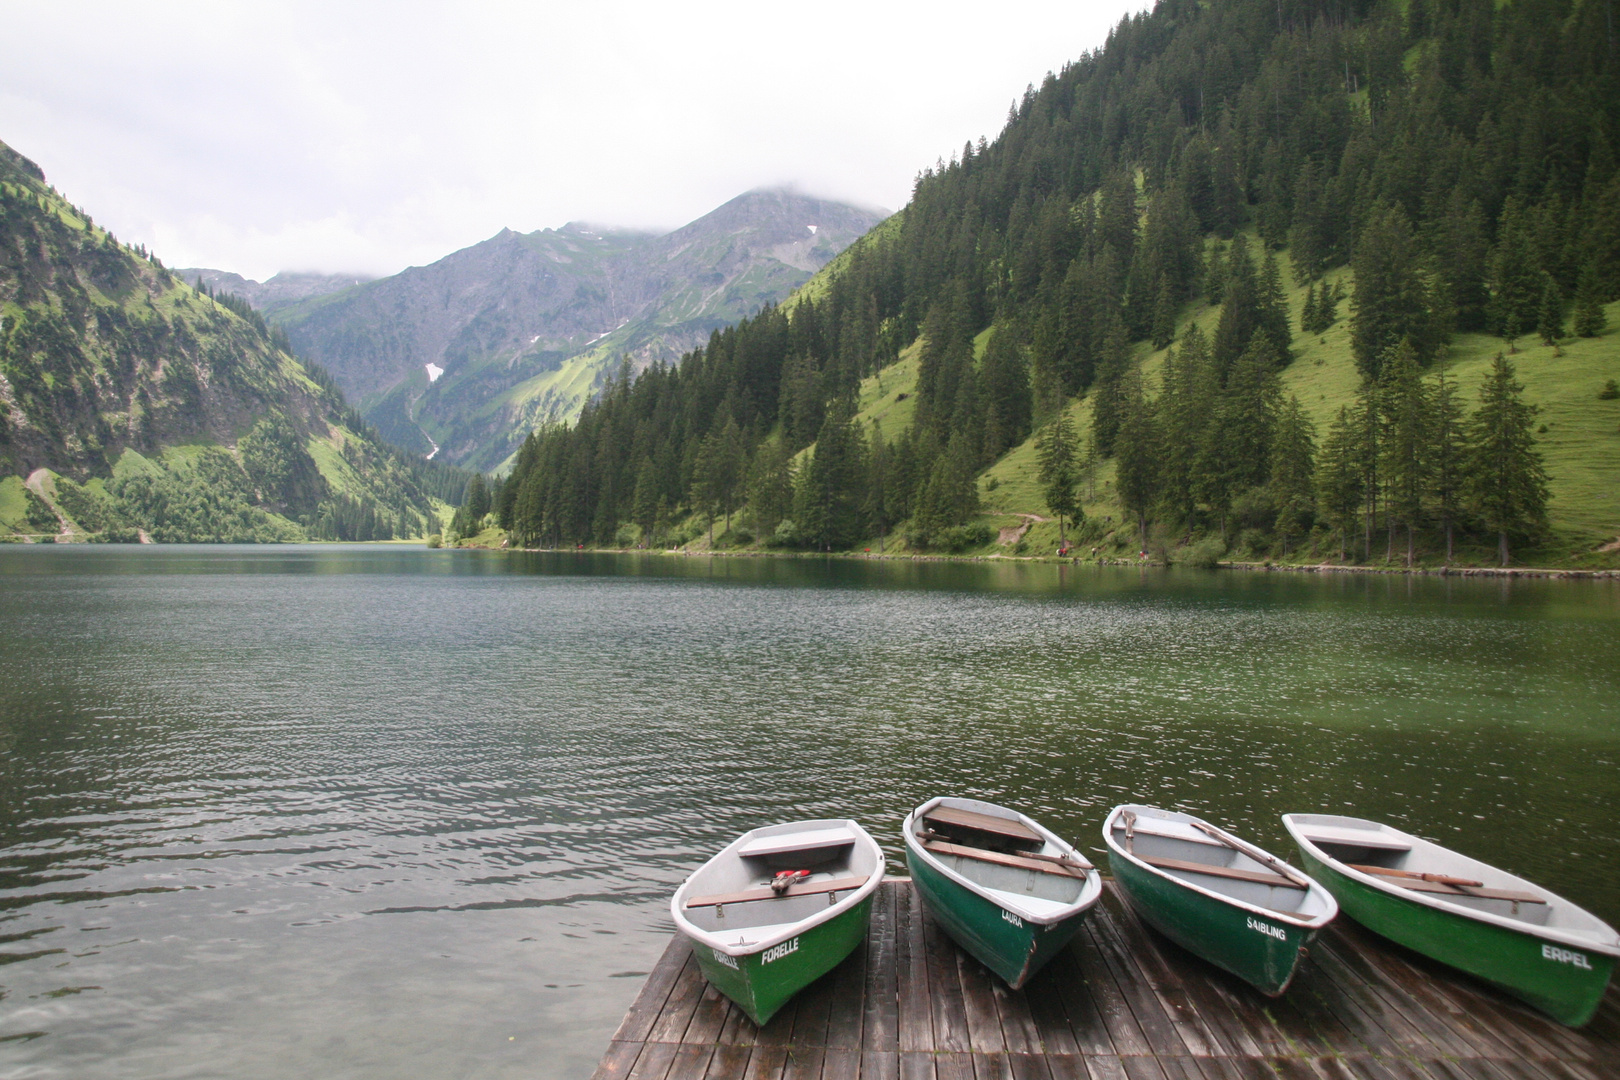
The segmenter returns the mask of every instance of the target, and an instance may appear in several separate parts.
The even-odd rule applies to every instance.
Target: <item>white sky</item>
[[[429,262],[507,227],[527,231],[577,220],[641,228],[674,228],[755,187],[792,183],[804,192],[894,210],[906,203],[915,174],[971,139],[995,136],[1024,87],[1103,42],[1110,27],[1146,0],[989,3],[623,3],[211,2],[191,3],[0,0],[0,139],[39,163],[58,190],[127,242],[144,242],[170,266],[211,266],[262,280],[281,269],[386,273]]]

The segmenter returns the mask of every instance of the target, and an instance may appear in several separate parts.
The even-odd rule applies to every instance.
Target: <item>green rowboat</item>
[[[1269,996],[1281,995],[1287,989],[1314,936],[1338,913],[1334,897],[1304,874],[1275,857],[1191,815],[1140,805],[1124,805],[1113,808],[1102,828],[1113,873],[1121,891],[1144,920],[1183,947],[1244,980]]]
[[[1620,952],[1620,934],[1596,917],[1538,885],[1425,840],[1370,820],[1333,815],[1289,814],[1282,820],[1298,845],[1308,872],[1330,890],[1348,915],[1384,937],[1491,983],[1571,1027],[1587,1023],[1600,1003]]]
[[[823,819],[772,825],[745,833],[690,876],[672,898],[671,909],[677,928],[689,939],[700,968],[709,982],[733,1001],[757,1024],[763,1025],[801,989],[839,964],[866,938],[873,895],[884,877],[884,856],[873,838],[853,820]]]
[[[957,943],[1015,989],[1020,987],[1070,941],[1101,894],[1100,874],[1072,846],[1026,816],[995,804],[966,798],[934,798],[915,809],[903,822],[902,833],[913,883],[928,912]]]

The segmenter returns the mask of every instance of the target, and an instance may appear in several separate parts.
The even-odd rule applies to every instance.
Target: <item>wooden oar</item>
[[[1264,851],[1237,839],[1201,821],[1189,822],[1195,828],[1221,843],[1232,848],[1269,867],[1292,882],[1308,889],[1313,880],[1297,869]]]
[[[1482,887],[1484,882],[1436,873],[1406,871],[1398,869],[1368,865],[1350,864],[1346,863],[1349,867],[1365,873],[1382,876],[1421,880],[1456,887]]]
[[[1095,869],[1093,865],[1076,851],[1073,855],[1050,855],[1036,852],[1016,851],[1016,855],[1021,858],[1052,862],[1064,866],[1087,870]],[[926,842],[941,842],[968,847],[978,847],[978,845],[964,844],[946,835],[930,829],[925,829],[918,832],[919,837]]]

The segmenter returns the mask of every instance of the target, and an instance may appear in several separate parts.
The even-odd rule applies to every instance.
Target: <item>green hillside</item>
[[[33,540],[279,541],[310,538],[377,539],[434,533],[446,498],[459,498],[466,474],[425,465],[381,443],[346,403],[326,372],[300,362],[244,301],[195,289],[168,271],[156,257],[122,244],[49,186],[39,168],[0,143],[0,477],[0,536]]]
[[[978,141],[919,178],[911,204],[851,247],[791,300],[724,331],[678,366],[614,385],[573,424],[530,437],[490,512],[522,544],[689,542],[708,520],[736,526],[714,542],[835,550],[881,545],[926,551],[1052,550],[1051,500],[1084,504],[1079,543],[1113,556],[1144,549],[1157,558],[1613,564],[1616,533],[1612,401],[1598,397],[1614,369],[1614,306],[1620,291],[1620,60],[1598,4],[1441,0],[1428,4],[1164,0],[1118,25],[1106,44],[1031,88],[994,141]]]

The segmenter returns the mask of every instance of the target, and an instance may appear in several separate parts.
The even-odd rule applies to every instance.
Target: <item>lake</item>
[[[501,553],[387,547],[0,547],[0,562],[0,1077],[587,1077],[670,932],[667,899],[685,875],[737,833],[762,822],[809,816],[855,816],[897,857],[897,826],[908,808],[940,791],[1020,806],[1096,855],[1105,810],[1125,800],[1195,811],[1297,861],[1277,817],[1288,810],[1346,812],[1387,820],[1544,883],[1614,923],[1620,915],[1620,583],[1177,571],[1045,565]]]

